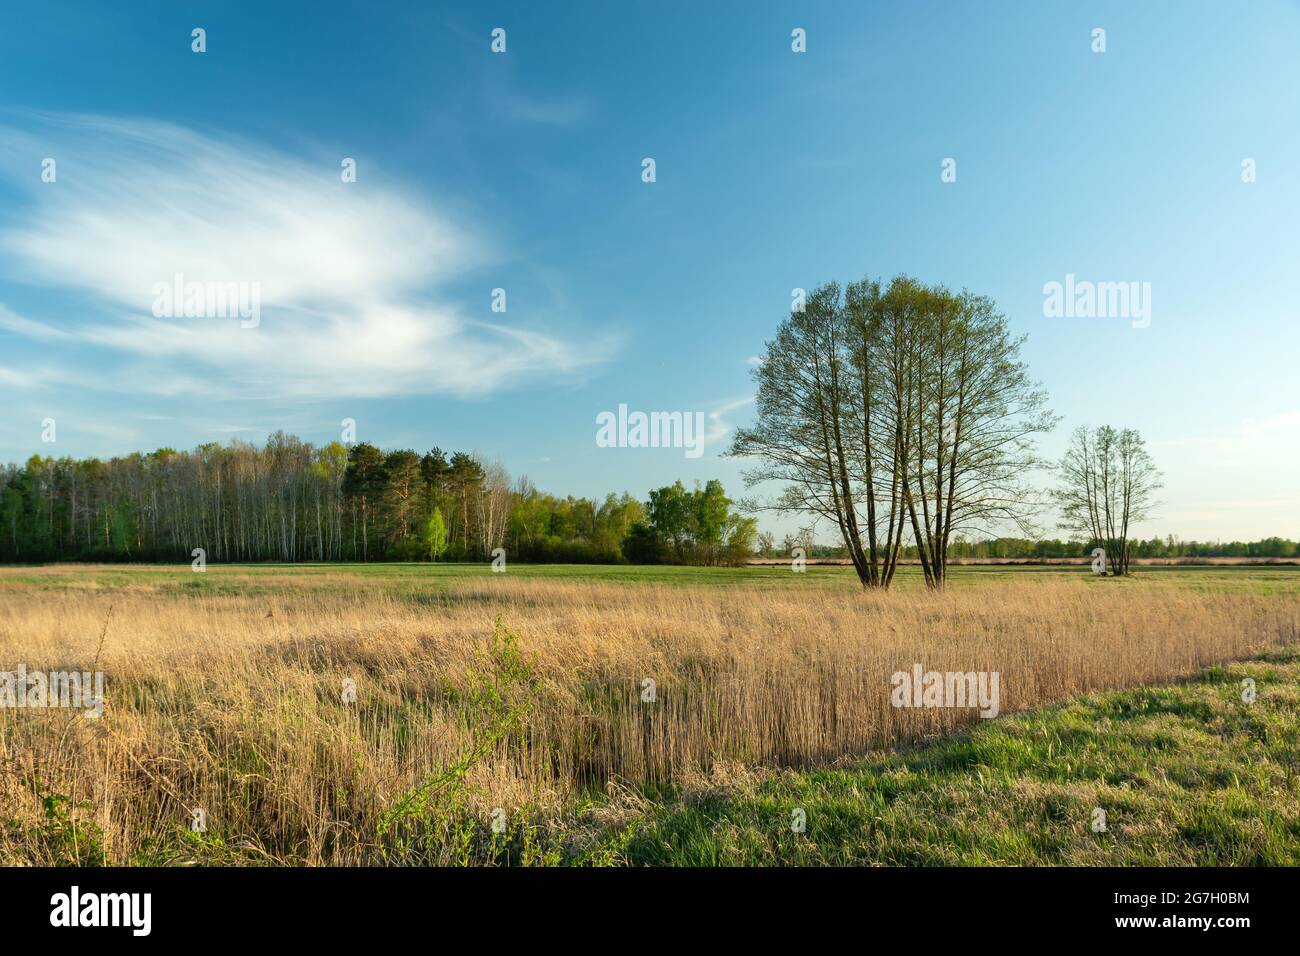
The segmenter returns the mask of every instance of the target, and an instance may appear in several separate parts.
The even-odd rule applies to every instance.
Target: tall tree
[[[1072,434],[1070,443],[1056,470],[1060,483],[1053,493],[1062,517],[1062,528],[1088,535],[1093,542],[1104,550],[1107,574],[1122,576],[1129,573],[1131,559],[1128,538],[1130,525],[1148,519],[1162,480],[1140,434],[1132,429],[1118,430],[1108,425],[1093,429],[1081,425]]]
[[[384,463],[385,483],[385,504],[392,521],[390,546],[404,543],[410,535],[412,524],[418,503],[418,495],[423,483],[421,458],[412,450],[395,450],[387,455]]]
[[[810,515],[835,524],[863,587],[889,587],[907,534],[916,547],[927,585],[941,589],[946,581],[947,553],[953,534],[1008,522],[1026,529],[1038,503],[1022,477],[1036,462],[1032,438],[1054,425],[1044,394],[1030,379],[1019,357],[1020,340],[1009,338],[1004,318],[987,298],[926,286],[900,276],[885,289],[870,278],[850,285],[843,295],[835,282],[820,287],[779,327],[756,371],[758,421],[736,432],[730,453],[757,462],[745,472],[747,483],[784,482],[776,500],[749,506]]]
[[[679,479],[672,485],[650,491],[647,512],[650,526],[659,540],[670,550],[675,561],[684,561],[688,554],[688,546],[691,539],[694,514],[690,497],[682,483]]]
[[[344,494],[359,508],[361,539],[361,560],[370,560],[371,553],[377,551],[372,542],[372,532],[381,514],[378,508],[386,478],[384,467],[385,456],[377,447],[363,441],[351,448],[343,485]],[[383,556],[376,552],[376,557]]]
[[[455,512],[458,516],[457,526],[463,551],[469,552],[471,537],[471,517],[478,512],[470,508],[478,493],[484,477],[480,464],[469,454],[457,452],[451,456],[448,472],[448,483],[455,497]]]
[[[976,533],[1009,526],[1029,535],[1035,531],[1032,520],[1044,503],[1024,476],[1043,463],[1034,450],[1036,437],[1052,429],[1058,419],[1047,409],[1045,392],[1031,380],[1019,354],[1024,339],[1010,337],[1005,319],[990,299],[964,292],[957,296],[940,287],[923,291],[921,305],[914,313],[913,341],[920,357],[908,382],[907,407],[913,410],[906,504],[928,584],[941,589],[946,581],[947,551],[954,533]]]

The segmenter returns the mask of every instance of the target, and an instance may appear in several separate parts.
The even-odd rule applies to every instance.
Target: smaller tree
[[[441,510],[435,506],[425,526],[424,540],[431,561],[437,561],[447,548],[447,528]]]
[[[693,538],[693,525],[695,517],[692,497],[679,479],[673,485],[651,490],[646,510],[649,526],[663,546],[671,551],[671,558],[679,563],[685,563],[689,559]]]
[[[662,562],[664,557],[664,546],[658,535],[648,522],[639,520],[632,524],[622,543],[622,549],[625,559],[632,564],[657,564]]]
[[[723,536],[725,541],[719,562],[736,568],[745,566],[754,555],[757,548],[758,535],[756,518],[742,516],[736,513],[731,513],[726,516]]]
[[[703,490],[697,488],[690,497],[692,514],[689,524],[694,538],[695,562],[708,565],[717,564],[721,559],[723,550],[731,547],[729,536],[734,529],[734,521],[729,509],[731,502],[726,496],[720,481],[710,479]],[[750,536],[756,532],[757,520],[751,522]]]
[[[1106,557],[1106,572],[1115,577],[1129,574],[1130,554],[1128,535],[1130,526],[1148,518],[1155,504],[1154,494],[1162,485],[1162,480],[1140,434],[1132,429],[1117,430],[1107,425],[1092,429],[1081,425],[1072,435],[1069,447],[1056,469],[1061,484],[1052,493],[1062,515],[1062,528],[1089,536],[1092,542],[1103,549]]]

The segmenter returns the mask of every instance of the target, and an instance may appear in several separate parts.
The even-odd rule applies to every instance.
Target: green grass
[[[776,774],[759,782],[698,792],[642,816],[621,848],[626,863],[656,865],[1300,865],[1300,653],[1212,669],[1186,683],[1094,696],[992,721],[927,747],[883,753],[844,768]],[[1243,678],[1255,680],[1258,699],[1248,705],[1241,700]],[[1106,832],[1092,831],[1094,809],[1106,812]],[[806,831],[792,832],[794,810],[806,813]]]

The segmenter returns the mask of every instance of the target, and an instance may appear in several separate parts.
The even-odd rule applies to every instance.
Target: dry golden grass
[[[98,663],[107,681],[106,717],[96,722],[70,710],[0,710],[0,825],[1,862],[46,862],[50,844],[27,836],[42,817],[35,780],[88,805],[112,863],[143,859],[187,826],[190,807],[204,807],[210,830],[243,861],[351,864],[383,861],[381,815],[422,783],[482,744],[485,752],[464,765],[465,811],[484,820],[492,807],[527,808],[542,816],[569,813],[585,793],[605,793],[633,803],[648,785],[679,786],[701,772],[825,763],[893,743],[938,734],[978,718],[972,710],[895,710],[889,703],[889,674],[921,662],[927,670],[999,671],[1004,713],[1091,691],[1161,681],[1298,640],[1300,603],[1295,597],[1136,587],[1084,580],[1004,580],[946,593],[845,594],[796,588],[739,589],[527,579],[502,575],[453,580],[439,593],[400,593],[372,585],[269,596],[188,596],[145,587],[102,591],[6,589],[0,609],[0,669],[89,669],[110,607],[114,608]],[[510,684],[487,649],[498,614],[532,664],[532,676]],[[518,723],[493,736],[491,715],[508,711]],[[340,700],[345,677],[356,681],[356,704]],[[656,702],[640,700],[645,677],[656,681]]]

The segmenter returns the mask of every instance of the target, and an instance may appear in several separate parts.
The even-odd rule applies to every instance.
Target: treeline
[[[603,501],[545,494],[523,477],[512,483],[504,468],[470,453],[400,449],[386,452],[370,444],[316,446],[278,431],[263,446],[238,441],[203,444],[191,452],[166,449],[103,460],[33,456],[23,466],[0,467],[0,561],[188,561],[194,548],[203,548],[209,561],[281,561],[486,560],[497,547],[519,561],[741,563],[755,550],[756,522],[735,514],[719,482],[689,492],[679,483],[651,492],[648,502],[610,493]]]
[[[1133,558],[1228,557],[1289,558],[1300,556],[1300,542],[1274,537],[1248,542],[1212,542],[1182,541],[1171,535],[1163,539],[1131,540],[1127,544]],[[956,541],[950,551],[955,558],[1072,558],[1090,554],[1096,543],[1074,540],[999,538],[975,542]]]
[[[752,555],[789,558],[797,546],[810,558],[849,558],[846,547],[814,543],[808,531],[782,537],[758,533],[755,519],[739,515],[717,480],[690,491],[680,482],[650,492],[646,501],[613,492],[601,500],[555,496],[538,490],[524,477],[512,482],[503,467],[466,452],[381,450],[371,444],[317,446],[278,432],[263,445],[240,442],[205,444],[188,453],[170,449],[103,460],[33,456],[24,466],[0,466],[0,561],[187,561],[197,546],[213,561],[278,561],[487,560],[497,546],[506,549],[508,559],[527,562],[744,564]],[[1185,542],[1172,536],[1128,542],[1133,558],[1300,558],[1300,543],[1277,536],[1250,542]],[[1092,553],[1093,541],[1003,537],[972,541],[959,534],[946,548],[950,558],[1081,558]],[[916,544],[905,542],[898,547],[901,560],[919,560]]]
[[[1206,557],[1281,558],[1300,557],[1300,543],[1279,536],[1248,542],[1211,542],[1183,541],[1171,535],[1163,539],[1134,540],[1127,543],[1133,558],[1199,558]],[[959,538],[949,545],[948,556],[955,560],[975,558],[1011,559],[1082,558],[1090,556],[1097,543],[1079,540],[1039,539],[1001,537],[974,541]],[[770,537],[760,536],[766,546],[759,551],[763,557],[787,557],[795,546],[805,547],[807,557],[848,559],[848,553],[843,546],[801,543],[798,536],[787,536],[779,551]],[[903,550],[904,559],[916,560],[918,556],[914,546],[908,545]]]

